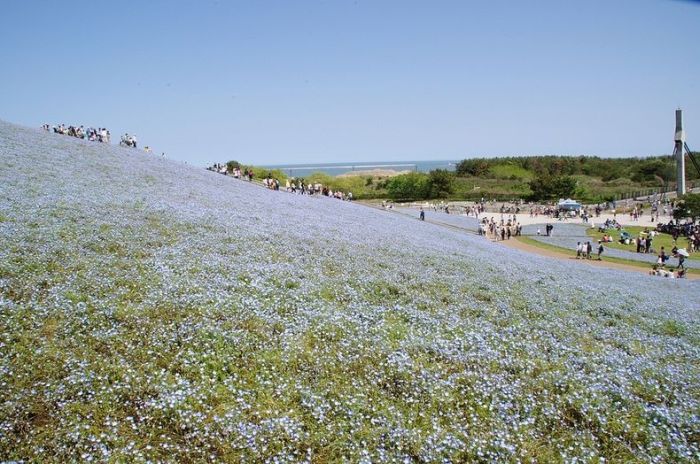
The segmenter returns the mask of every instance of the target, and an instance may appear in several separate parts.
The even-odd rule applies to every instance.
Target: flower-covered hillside
[[[60,137],[0,122],[0,460],[54,462],[93,461],[128,462],[508,462],[605,461],[696,462],[700,457],[699,286],[695,282],[668,280],[584,267],[519,253],[468,234],[347,202],[268,191],[251,184],[129,150]]]

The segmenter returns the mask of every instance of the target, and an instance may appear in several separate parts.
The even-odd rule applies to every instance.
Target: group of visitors
[[[604,243],[610,243],[614,242],[613,236],[607,233],[602,236],[601,241]]]
[[[86,128],[82,125],[76,126],[62,124],[51,126],[48,124],[43,124],[42,129],[46,131],[62,135],[66,135],[81,139],[109,144],[111,141],[111,134],[109,130],[101,127],[99,128],[88,127]],[[126,133],[121,138],[120,145],[133,148],[137,148],[137,139],[135,135]],[[148,146],[144,148],[144,152],[151,153],[152,149]],[[160,156],[165,157],[164,151]]]
[[[289,193],[293,193],[305,195],[319,195],[349,201],[353,200],[353,196],[352,192],[343,192],[339,190],[333,191],[330,187],[317,183],[307,183],[302,179],[289,178],[285,180],[285,191]],[[247,168],[241,169],[240,165],[231,169],[225,164],[216,163],[205,169],[225,175],[232,175],[235,179],[253,180],[254,173],[252,168]],[[277,191],[281,190],[281,182],[269,172],[262,180],[263,186],[268,189]]]
[[[339,190],[333,191],[331,187],[325,186],[319,183],[310,183],[308,184],[302,179],[289,178],[285,180],[285,192],[303,195],[319,195],[346,201],[352,201],[353,197],[352,192],[345,193]],[[280,190],[280,181],[272,176],[273,175],[269,174],[263,181],[263,183],[267,188],[275,190]]]
[[[240,167],[235,167],[233,171],[233,177],[237,179],[245,179],[249,181],[250,182],[252,182],[254,175],[253,169],[249,168],[245,169],[242,171]]]
[[[252,168],[246,168],[242,171],[240,166],[236,166],[230,171],[226,164],[215,163],[211,166],[209,166],[205,169],[225,175],[229,175],[229,171],[233,177],[237,179],[244,179],[252,182],[254,175]]]
[[[605,222],[598,227],[599,232],[605,232],[609,229],[612,229],[621,230],[623,226],[615,219],[611,218],[607,218]]]
[[[652,246],[654,238],[655,231],[649,231],[646,229],[635,239],[636,251],[638,253],[653,253],[655,252]]]
[[[507,222],[502,219],[498,223],[492,216],[490,219],[485,218],[480,222],[478,231],[479,235],[483,235],[492,240],[500,241],[505,240],[509,240],[514,236],[518,236],[522,235],[522,227],[519,222],[514,221],[509,218]]]
[[[127,133],[126,133],[121,137],[120,144],[122,146],[133,148],[137,148],[137,139],[135,135]]]
[[[664,277],[669,278],[685,278],[686,273],[686,269],[667,270],[655,264],[652,269],[649,271],[649,275]]]
[[[553,217],[557,211],[556,207],[552,206],[535,206],[530,209],[530,217],[537,217],[543,215],[549,217]]]
[[[97,128],[97,129],[90,127],[86,128],[82,125],[78,126],[68,125],[62,124],[50,127],[49,124],[43,124],[42,127],[45,131],[62,135],[66,135],[90,141],[95,141],[105,143],[110,143],[111,133],[105,128]]]
[[[650,275],[660,276],[670,278],[684,278],[686,274],[685,260],[689,253],[684,249],[679,249],[675,244],[671,251],[670,255],[666,253],[665,249],[662,245],[658,254],[657,261],[649,272]],[[676,270],[664,268],[671,257],[678,259]]]
[[[593,246],[590,241],[585,242],[587,243],[577,242],[576,251],[576,259],[592,259]],[[604,247],[602,241],[598,239],[597,254],[597,259],[599,262],[604,251]]]
[[[209,166],[205,169],[225,175],[229,174],[228,173],[228,169],[227,165],[218,163],[216,163],[211,166]]]
[[[657,225],[657,230],[666,232],[671,234],[675,244],[678,240],[682,235],[687,239],[688,245],[688,252],[692,253],[700,250],[700,224],[695,224],[689,221],[684,224],[672,223],[672,222],[666,225]]]
[[[671,251],[670,255],[666,254],[664,246],[661,247],[657,257],[656,265],[659,267],[664,267],[671,257],[678,259],[677,268],[680,269],[684,269],[685,267],[684,263],[688,252],[684,249],[679,249],[675,244]]]

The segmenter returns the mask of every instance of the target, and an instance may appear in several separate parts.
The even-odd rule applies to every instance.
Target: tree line
[[[619,178],[628,178],[633,181],[640,182],[651,181],[661,179],[665,181],[675,181],[676,172],[674,159],[670,156],[611,158],[602,158],[594,156],[531,156],[523,157],[474,158],[462,160],[456,167],[457,175],[462,176],[487,177],[491,175],[495,166],[510,165],[529,171],[535,176],[587,175],[600,178],[604,181],[612,181]],[[687,173],[691,179],[700,177],[688,161]]]

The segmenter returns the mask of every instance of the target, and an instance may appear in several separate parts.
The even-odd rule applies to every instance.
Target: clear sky
[[[590,154],[604,156],[664,154],[673,151],[674,109],[683,107],[690,148],[700,147],[700,3],[669,0],[519,1],[339,1],[58,1],[5,1],[0,10],[0,119],[30,126],[63,123],[109,127],[115,139],[123,132],[136,133],[141,144],[197,166],[234,159],[256,164],[455,159],[477,156],[533,154]]]

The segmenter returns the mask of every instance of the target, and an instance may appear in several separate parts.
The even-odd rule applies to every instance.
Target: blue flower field
[[[510,462],[700,462],[700,286],[697,281],[671,280],[585,266],[527,254],[493,244],[476,235],[348,202],[269,191],[253,184],[131,150],[59,136],[0,122],[0,462],[334,462]]]

